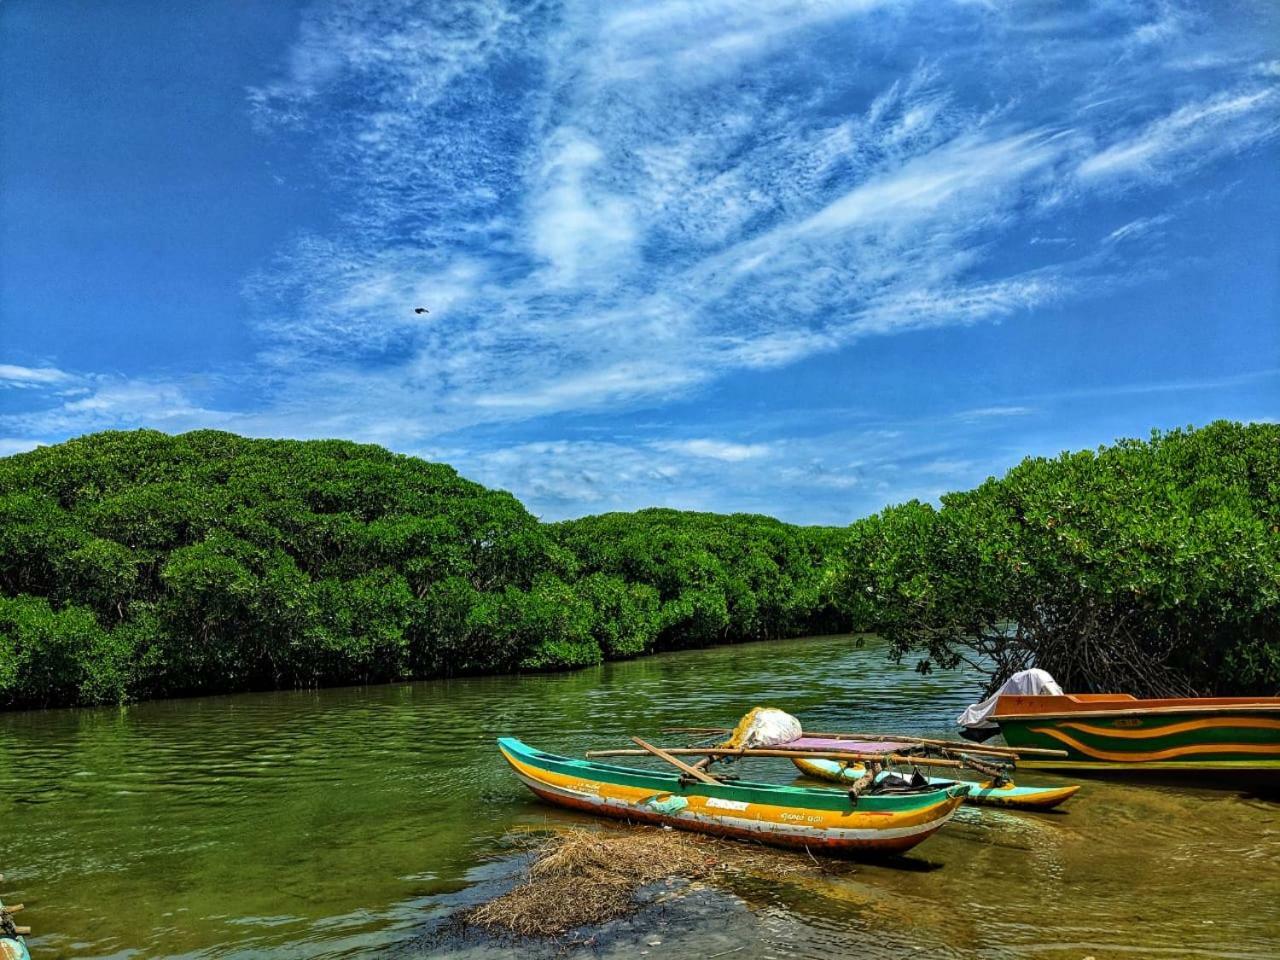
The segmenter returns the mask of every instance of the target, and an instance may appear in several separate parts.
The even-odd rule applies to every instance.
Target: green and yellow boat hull
[[[1049,748],[1067,751],[1063,759],[1020,761],[1020,766],[1097,773],[1141,772],[1219,776],[1280,781],[1280,698],[1203,698],[1144,700],[1118,695],[1002,696],[993,715],[1007,744],[1015,748]]]
[[[651,771],[559,756],[534,749],[514,738],[500,738],[497,746],[520,780],[541,799],[563,807],[617,819],[653,824],[776,845],[865,857],[901,854],[920,843],[943,826],[963,801],[968,787],[949,783],[915,794],[866,795],[853,799],[844,791],[738,781],[710,784],[681,777],[677,772]]]

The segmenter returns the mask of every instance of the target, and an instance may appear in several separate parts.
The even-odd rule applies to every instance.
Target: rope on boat
[[[967,755],[960,755],[966,766],[985,774],[991,778],[994,786],[1003,786],[1008,780],[1009,768],[979,760]]]
[[[20,951],[17,956],[26,956],[25,949],[20,938],[31,933],[30,927],[18,925],[13,921],[13,916],[24,909],[25,905],[20,903],[6,906],[0,901],[0,941],[7,939],[17,942]],[[0,881],[4,881],[3,875],[0,875]],[[4,946],[3,942],[0,942],[0,948]]]
[[[864,774],[849,787],[848,792],[851,804],[856,807],[858,800],[861,795],[875,786],[877,778],[881,771],[881,765],[877,762],[871,762],[866,765]]]

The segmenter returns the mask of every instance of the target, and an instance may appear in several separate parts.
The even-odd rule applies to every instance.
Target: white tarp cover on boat
[[[801,737],[803,733],[800,720],[780,709],[764,707],[755,707],[739,721],[726,745],[735,748],[749,748],[773,746],[786,743]]]
[[[1016,672],[990,697],[976,704],[967,707],[957,719],[957,725],[970,729],[990,729],[997,726],[989,718],[995,709],[999,697],[1004,694],[1023,695],[1063,695],[1062,690],[1051,675],[1045,670],[1034,668]]]

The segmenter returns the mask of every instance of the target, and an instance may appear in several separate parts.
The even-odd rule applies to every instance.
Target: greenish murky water
[[[567,675],[485,678],[315,692],[228,696],[109,709],[0,715],[0,868],[6,900],[26,900],[36,958],[262,958],[501,955],[503,948],[431,935],[450,910],[500,886],[515,869],[500,840],[510,828],[577,819],[539,804],[505,769],[491,741],[512,733],[545,748],[574,753],[673,723],[727,724],[757,703],[770,703],[797,713],[810,729],[849,727],[948,734],[950,720],[978,691],[974,678],[946,673],[926,677],[888,663],[875,644],[859,649],[847,638],[820,638],[671,654]],[[841,876],[739,884],[695,896],[686,910],[642,914],[597,949],[607,955],[764,957],[903,956],[985,958],[1280,957],[1280,805],[1228,792],[1092,782],[1058,815],[968,809],[901,864],[862,866]],[[771,761],[756,768],[761,777],[791,781],[794,768]]]

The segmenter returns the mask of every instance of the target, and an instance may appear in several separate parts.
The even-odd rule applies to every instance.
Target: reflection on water
[[[246,695],[147,704],[129,708],[0,715],[0,864],[7,898],[27,901],[37,957],[364,957],[413,954],[427,923],[510,870],[499,840],[511,827],[575,818],[538,804],[506,771],[492,743],[496,735],[515,734],[546,748],[575,753],[670,724],[725,724],[760,702],[797,712],[810,728],[858,727],[946,735],[949,721],[978,691],[974,679],[954,672],[922,677],[887,662],[875,644],[859,649],[847,638],[821,638],[679,653],[564,675],[471,679],[301,693]],[[1091,781],[1060,815],[967,809],[899,866],[862,866],[847,876],[736,883],[729,915],[667,931],[649,956],[697,956],[713,941],[735,958],[837,955],[1044,958],[1131,956],[1270,958],[1280,956],[1280,806],[1227,793]],[[753,767],[753,775],[789,781],[795,772],[784,760]]]

